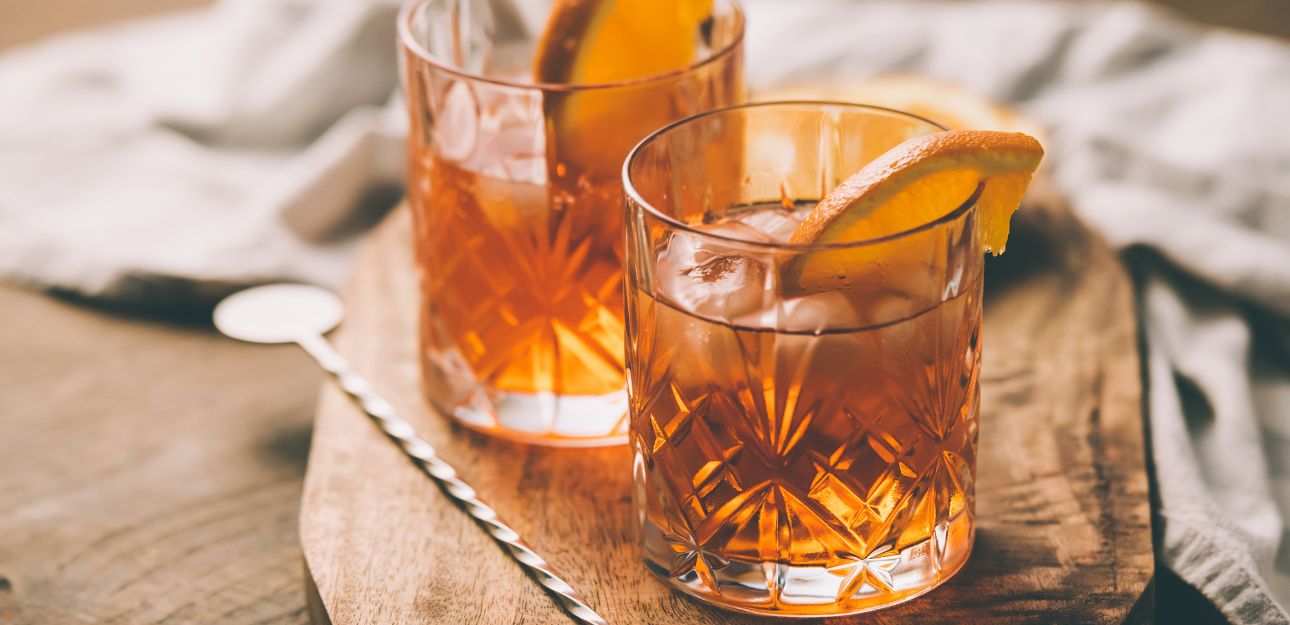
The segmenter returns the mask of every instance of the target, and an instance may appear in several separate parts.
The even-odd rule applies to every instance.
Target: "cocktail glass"
[[[657,131],[633,150],[624,167],[627,222],[627,362],[636,510],[647,567],[683,592],[734,610],[789,616],[854,614],[901,602],[933,589],[962,568],[972,546],[983,260],[975,198],[918,227],[850,243],[790,244],[788,238],[810,208],[852,172],[905,139],[942,130],[932,122],[895,111],[844,103],[757,103],[698,115]],[[810,264],[843,268],[808,285],[798,279]]]
[[[711,17],[686,36],[696,39],[694,62],[677,70],[604,84],[535,83],[532,72],[539,36],[553,2],[507,3],[485,0],[418,0],[404,8],[399,21],[403,78],[409,114],[409,194],[421,280],[420,349],[425,389],[433,405],[470,427],[507,438],[548,445],[581,446],[624,443],[626,430],[623,349],[622,222],[620,168],[625,154],[646,134],[671,121],[742,100],[742,15],[732,0],[716,0]]]

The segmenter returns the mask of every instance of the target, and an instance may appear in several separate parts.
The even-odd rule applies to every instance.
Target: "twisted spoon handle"
[[[545,588],[576,621],[588,625],[608,625],[607,621],[593,610],[582,596],[560,577],[544,559],[533,551],[531,547],[485,503],[480,500],[475,490],[459,478],[454,468],[438,457],[433,447],[416,434],[412,425],[397,415],[392,405],[377,394],[366,380],[354,371],[346,360],[322,336],[305,336],[296,340],[325,370],[336,378],[341,388],[356,401],[368,416],[428,475],[437,482],[441,489],[473,518],[538,583]]]

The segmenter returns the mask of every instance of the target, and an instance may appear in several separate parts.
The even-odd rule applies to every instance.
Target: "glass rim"
[[[577,92],[629,87],[656,83],[691,74],[703,67],[729,57],[740,48],[745,38],[746,18],[738,0],[716,0],[716,4],[724,4],[731,9],[736,20],[735,35],[726,44],[706,56],[683,67],[659,73],[615,81],[596,83],[556,83],[514,80],[481,74],[458,66],[429,52],[422,43],[413,36],[410,23],[416,10],[436,0],[407,0],[401,8],[397,20],[398,39],[401,47],[409,51],[421,61],[437,69],[463,78],[509,88],[547,92]]]
[[[794,106],[815,107],[822,110],[831,107],[864,112],[890,114],[927,123],[941,131],[949,131],[947,127],[919,115],[884,106],[829,100],[780,100],[744,103],[705,111],[670,123],[652,132],[633,147],[624,160],[621,176],[624,196],[644,210],[647,214],[673,228],[717,240],[732,242],[754,248],[795,251],[854,248],[888,242],[923,232],[957,219],[975,207],[985,184],[980,182],[972,193],[962,204],[937,218],[900,231],[854,241],[797,243],[756,241],[703,230],[662,212],[643,198],[632,182],[631,165],[640,152],[660,137],[681,126],[713,116],[737,110]]]

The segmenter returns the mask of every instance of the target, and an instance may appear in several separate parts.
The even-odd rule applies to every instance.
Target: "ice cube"
[[[772,241],[782,243],[788,242],[802,219],[793,212],[777,207],[751,211],[739,217],[738,221],[759,231]]]
[[[807,332],[818,333],[833,329],[852,329],[862,326],[861,318],[851,300],[840,292],[825,292],[772,302],[770,305],[736,319],[738,325],[745,327],[774,329],[783,332]]]
[[[434,142],[442,159],[454,161],[465,161],[474,154],[480,137],[478,104],[475,99],[474,92],[464,82],[455,82],[444,92],[442,107],[437,116],[437,123],[430,125],[434,134]]]
[[[517,153],[503,156],[499,161],[502,168],[503,177],[508,180],[538,184],[545,184],[547,171],[545,154],[523,153]]]
[[[768,295],[768,262],[750,250],[741,249],[739,244],[684,231],[672,233],[665,249],[659,254],[658,277],[663,295],[687,311],[705,318],[728,322],[740,316],[761,308]],[[756,242],[768,242],[767,236],[746,224],[728,222],[696,227],[704,232]]]
[[[877,325],[890,324],[914,317],[919,311],[918,300],[913,297],[902,292],[889,291],[872,294],[863,301],[865,325]]]
[[[484,213],[495,229],[521,239],[526,236],[526,232],[544,229],[550,213],[546,187],[533,183],[514,181],[505,177],[485,175],[474,177],[473,183],[478,209]]]
[[[835,292],[826,292],[781,301],[738,321],[739,326],[773,329],[759,345],[762,351],[758,359],[762,368],[773,367],[775,378],[780,381],[795,380],[806,386],[805,405],[822,397],[843,392],[853,393],[858,385],[868,385],[867,375],[872,348],[865,344],[866,331],[859,330],[859,316],[852,303],[845,295]]]

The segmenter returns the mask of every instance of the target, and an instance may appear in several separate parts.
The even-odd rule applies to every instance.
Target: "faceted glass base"
[[[627,443],[627,399],[625,389],[599,394],[561,394],[550,392],[515,392],[501,390],[479,380],[465,360],[455,349],[437,347],[432,339],[422,350],[422,367],[424,390],[428,400],[438,411],[451,416],[464,426],[490,435],[530,444],[564,447],[588,447],[622,445]],[[424,327],[422,339],[438,336],[428,327]],[[429,316],[422,315],[423,325]]]
[[[490,397],[451,406],[436,406],[442,411],[451,415],[465,426],[487,434],[531,444],[568,447],[587,447],[621,445],[626,444],[626,392],[594,396],[557,395],[552,393],[529,394],[497,392]]]
[[[717,606],[742,612],[787,617],[815,617],[857,614],[895,605],[931,591],[957,573],[967,561],[973,542],[973,524],[970,514],[962,514],[928,539],[898,551],[892,550],[827,566],[796,566],[773,562],[751,562],[723,559],[717,554],[679,550],[656,525],[646,520],[643,539],[646,564],[656,574],[681,591]]]

